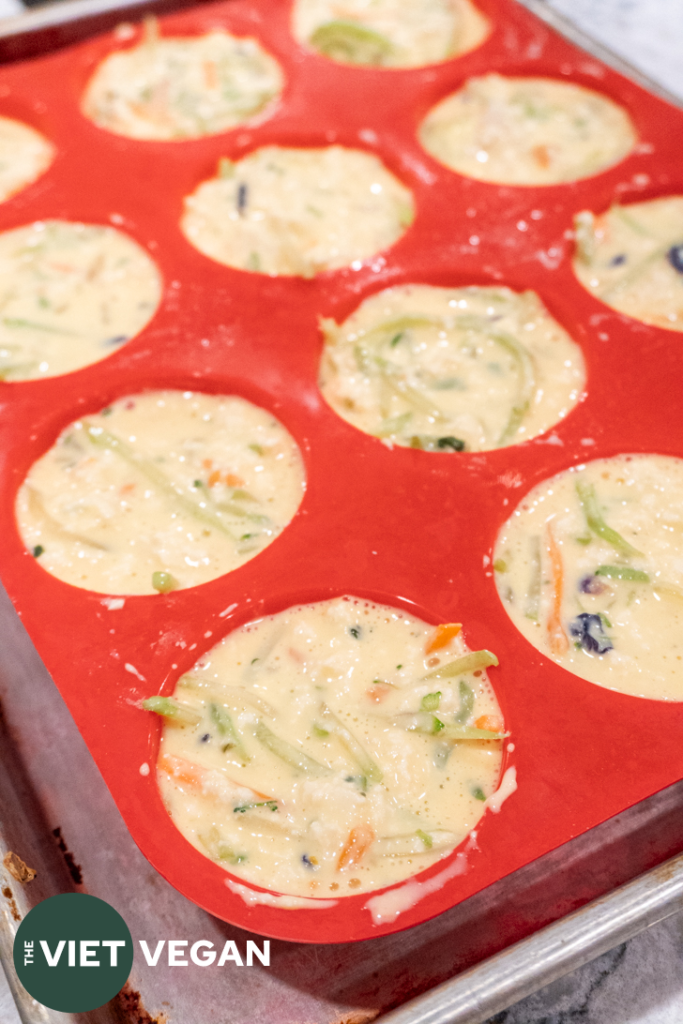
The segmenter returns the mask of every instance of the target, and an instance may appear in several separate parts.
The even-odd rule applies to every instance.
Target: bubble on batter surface
[[[299,42],[338,63],[369,67],[404,68],[417,67],[439,62],[461,55],[480,45],[489,34],[490,23],[470,0],[413,0],[408,4],[401,0],[378,0],[370,5],[364,0],[350,0],[341,7],[333,0],[297,0],[293,12],[293,34]]]
[[[503,287],[440,288],[423,285],[406,285],[385,290],[367,299],[342,325],[330,319],[320,321],[325,341],[318,380],[324,397],[337,414],[357,428],[390,444],[443,453],[486,450],[518,443],[546,431],[564,417],[581,398],[586,377],[581,349],[550,316],[535,292],[517,293]]]
[[[121,398],[100,412],[84,416],[67,427],[50,450],[33,465],[19,491],[15,510],[23,542],[44,569],[67,583],[103,594],[163,594],[208,582],[251,560],[276,539],[293,517],[304,495],[304,471],[299,448],[286,430],[270,413],[239,397],[176,391],[153,391]]]
[[[392,246],[414,220],[413,194],[372,154],[339,146],[313,149],[266,146],[235,162],[221,159],[217,176],[200,184],[193,194],[186,198],[181,227],[189,242],[205,255],[225,265],[257,273],[310,277],[325,271],[350,266],[359,269],[363,261]]]
[[[54,160],[56,151],[51,142],[35,129],[19,121],[5,117],[0,117],[0,202],[3,202],[30,184],[43,174]]]
[[[505,77],[495,73],[468,80],[460,90],[441,101],[432,109],[420,126],[419,137],[425,149],[441,163],[465,176],[488,182],[515,185],[550,185],[578,180],[597,174],[625,158],[638,140],[635,129],[627,111],[606,96],[573,83],[544,78]]]
[[[501,601],[514,624],[534,647],[572,673],[595,684],[635,696],[668,701],[683,701],[683,460],[667,456],[633,454],[597,460],[566,471],[542,483],[530,491],[501,530],[495,547],[494,568]]]
[[[110,54],[98,67],[87,86],[82,102],[82,113],[101,128],[119,135],[142,140],[174,141],[216,134],[233,128],[266,111],[282,90],[283,76],[279,65],[254,38],[236,38],[220,28],[198,37],[160,36],[156,19],[146,20],[142,40],[132,47]]]
[[[138,243],[114,228],[51,219],[0,233],[0,381],[24,381],[68,373],[106,358],[141,331],[155,313],[161,299],[162,281],[155,263]]]
[[[173,696],[151,695],[142,706],[162,716],[164,724],[156,774],[166,807],[185,839],[227,871],[262,887],[297,896],[322,897],[352,895],[396,883],[447,857],[479,822],[498,783],[505,726],[485,670],[498,663],[491,651],[469,651],[456,622],[433,626],[396,608],[347,597],[287,609],[234,630],[178,680]]]
[[[676,331],[683,331],[683,196],[669,196],[622,206],[617,203],[600,216],[584,210],[575,217],[576,250],[573,265],[575,274],[584,287],[608,306],[644,323]]]

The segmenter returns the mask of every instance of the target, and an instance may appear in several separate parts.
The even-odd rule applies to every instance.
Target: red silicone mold
[[[173,143],[138,143],[101,131],[79,114],[79,99],[88,75],[105,53],[124,44],[111,34],[0,71],[0,113],[30,121],[55,142],[59,156],[46,174],[0,208],[0,230],[53,217],[120,226],[154,255],[165,280],[164,296],[157,315],[138,337],[101,363],[57,379],[0,385],[0,563],[3,581],[64,697],[136,841],[154,866],[183,894],[218,917],[265,935],[300,941],[337,942],[374,937],[424,921],[541,855],[683,776],[683,705],[629,697],[577,679],[544,657],[519,636],[497,597],[489,561],[497,532],[516,503],[539,481],[588,458],[647,451],[683,456],[675,389],[683,374],[683,336],[643,325],[606,308],[577,284],[570,267],[572,216],[580,209],[683,191],[680,149],[683,114],[572,46],[510,0],[478,0],[494,26],[488,41],[468,55],[426,69],[381,71],[339,66],[297,47],[289,32],[286,0],[229,0],[163,18],[163,33],[193,34],[219,26],[256,37],[280,60],[288,80],[281,103],[261,123],[203,139]],[[155,765],[159,724],[138,707],[142,697],[171,690],[180,674],[231,629],[257,616],[347,592],[403,607],[432,622],[462,621],[469,647],[494,649],[501,667],[489,671],[515,744],[504,765],[515,764],[519,787],[497,815],[487,812],[467,850],[467,869],[388,924],[373,926],[366,895],[344,897],[333,909],[291,909],[247,904],[225,886],[226,872],[191,848],[172,824],[157,793],[154,772],[142,776],[140,765]],[[49,576],[22,546],[13,515],[16,492],[26,472],[68,422],[125,394],[162,386],[239,394],[273,411],[300,444],[309,486],[299,513],[275,543],[238,570],[199,588],[158,596],[127,598],[122,608],[111,611],[102,595],[81,591]],[[583,349],[587,366],[586,397],[563,422],[537,439],[496,452],[444,455],[385,446],[340,420],[323,401],[316,386],[320,315],[342,318],[373,291],[401,282],[461,285],[500,282],[516,289],[533,288]],[[362,265],[306,280],[251,275],[216,264],[189,246],[178,227],[183,197],[214,172],[219,156],[238,157],[261,144],[324,145],[332,142],[373,151],[413,190],[418,214],[413,225],[395,247]],[[471,76],[490,71],[560,77],[606,93],[630,110],[641,140],[633,154],[613,168],[581,182],[541,188],[496,186],[467,179],[438,165],[417,143],[416,126],[431,106]],[[450,863],[445,860],[419,877],[430,878]]]

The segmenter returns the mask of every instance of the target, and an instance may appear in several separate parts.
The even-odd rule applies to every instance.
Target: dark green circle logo
[[[116,995],[127,981],[133,963],[133,945],[130,931],[120,914],[106,902],[91,895],[70,893],[48,898],[32,909],[18,928],[14,943],[14,963],[18,977],[30,995],[45,1006],[65,1013],[80,1013],[98,1008]]]

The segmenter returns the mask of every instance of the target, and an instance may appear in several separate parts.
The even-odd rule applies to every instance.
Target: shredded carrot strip
[[[543,145],[537,145],[532,150],[532,154],[539,166],[545,169],[550,165],[550,155],[547,146]]]
[[[391,691],[392,687],[380,683],[372,686],[366,690],[366,695],[372,700],[377,703],[381,703]]]
[[[490,715],[482,715],[475,722],[475,728],[493,732],[500,733],[504,731],[504,724],[503,720],[500,716]]]
[[[130,493],[135,489],[135,483],[127,483],[120,488],[120,494],[122,495]]]
[[[211,470],[213,465],[213,460],[210,458],[206,458],[202,460],[202,466],[207,470]]]
[[[447,623],[438,625],[434,633],[427,643],[425,649],[425,654],[430,654],[447,646],[450,641],[459,635],[462,625],[458,623]]]
[[[231,473],[226,473],[225,480],[228,486],[235,487],[242,487],[245,482],[239,475]]]
[[[168,754],[161,757],[158,762],[158,768],[176,782],[182,783],[202,793],[209,770],[193,763],[184,758]],[[236,782],[228,777],[228,781],[236,787],[253,792],[256,797],[263,800],[273,799],[272,797]],[[226,774],[221,771],[221,775]],[[205,794],[213,796],[215,794]]]
[[[569,648],[569,641],[561,622],[561,611],[563,591],[563,566],[561,552],[552,532],[551,523],[547,523],[547,548],[550,558],[552,578],[552,601],[550,613],[547,622],[547,628],[551,652],[558,656],[566,653]]]
[[[206,770],[184,759],[171,755],[165,755],[158,761],[158,768],[174,780],[185,784],[197,789],[201,790],[206,774]]]
[[[360,862],[375,838],[375,833],[369,826],[363,825],[352,829],[345,845],[340,854],[337,865],[337,870],[341,870],[348,866],[354,865]]]
[[[218,84],[218,79],[216,66],[213,61],[204,61],[203,66],[207,88],[212,89],[216,88]]]
[[[219,470],[215,470],[211,472],[208,478],[208,486],[211,487],[220,482],[221,477],[221,473]]]

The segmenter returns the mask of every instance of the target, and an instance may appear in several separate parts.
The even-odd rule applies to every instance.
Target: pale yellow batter
[[[484,670],[498,661],[489,651],[469,652],[455,624],[434,627],[399,610],[349,597],[297,607],[249,624],[228,635],[179,680],[173,697],[152,697],[142,705],[166,717],[157,768],[162,797],[178,829],[197,849],[237,876],[266,888],[296,896],[344,895],[376,889],[412,876],[450,853],[476,825],[497,785],[501,762],[502,717]]]
[[[677,331],[683,331],[683,196],[670,196],[624,206],[614,205],[599,217],[586,210],[575,217],[576,253],[573,264],[575,274],[583,285],[598,298],[612,308],[645,323]]]
[[[394,244],[414,219],[413,194],[372,154],[336,146],[320,149],[302,149],[267,146],[234,163],[222,159],[217,176],[200,184],[193,194],[186,198],[181,228],[192,245],[214,260],[239,269],[267,274],[311,277],[320,272],[352,265],[360,268],[361,262]]]
[[[137,243],[115,228],[62,221],[45,221],[0,233],[0,380],[20,381],[61,375],[102,360],[138,333],[152,317],[161,299],[162,282],[155,263]]]
[[[424,285],[407,285],[389,289],[368,298],[350,318],[339,326],[334,320],[322,320],[325,342],[320,371],[320,387],[326,400],[339,415],[358,428],[391,444],[442,452],[486,450],[516,443],[540,434],[562,419],[581,397],[585,379],[582,351],[549,315],[535,292],[516,293],[504,287],[437,288]]]
[[[440,101],[430,112],[419,129],[419,137],[426,150],[440,162],[465,176],[488,182],[515,185],[548,185],[582,179],[597,174],[621,160],[630,152],[637,140],[635,129],[627,112],[606,96],[572,83],[544,78],[505,77],[494,73],[468,80],[462,89]]]
[[[238,397],[174,391],[154,391],[122,398],[99,413],[86,415],[65,429],[53,447],[33,465],[17,496],[16,514],[23,541],[47,571],[70,584],[98,592],[114,594],[152,594],[195,586],[223,575],[253,558],[274,540],[293,517],[303,496],[304,471],[299,450],[290,435],[270,413]]]
[[[40,133],[30,126],[10,118],[0,117],[0,202],[4,201],[37,179],[51,164],[55,155],[55,147]]]
[[[470,51],[482,43],[490,31],[489,22],[470,0],[386,0],[296,0],[293,13],[293,33],[299,42],[340,63],[376,67],[417,67],[442,61]]]
[[[593,683],[637,696],[663,700],[683,701],[683,460],[659,455],[622,455],[576,467],[542,483],[530,492],[502,529],[495,548],[496,581],[504,607],[519,630],[536,648],[571,672]]]
[[[82,102],[83,113],[100,127],[116,134],[136,139],[168,141],[205,136],[226,131],[264,112],[279,95],[283,84],[283,75],[278,64],[255,39],[235,37],[220,29],[195,37],[159,37],[156,20],[148,18],[141,42],[130,48],[110,54],[99,66],[88,84]]]

